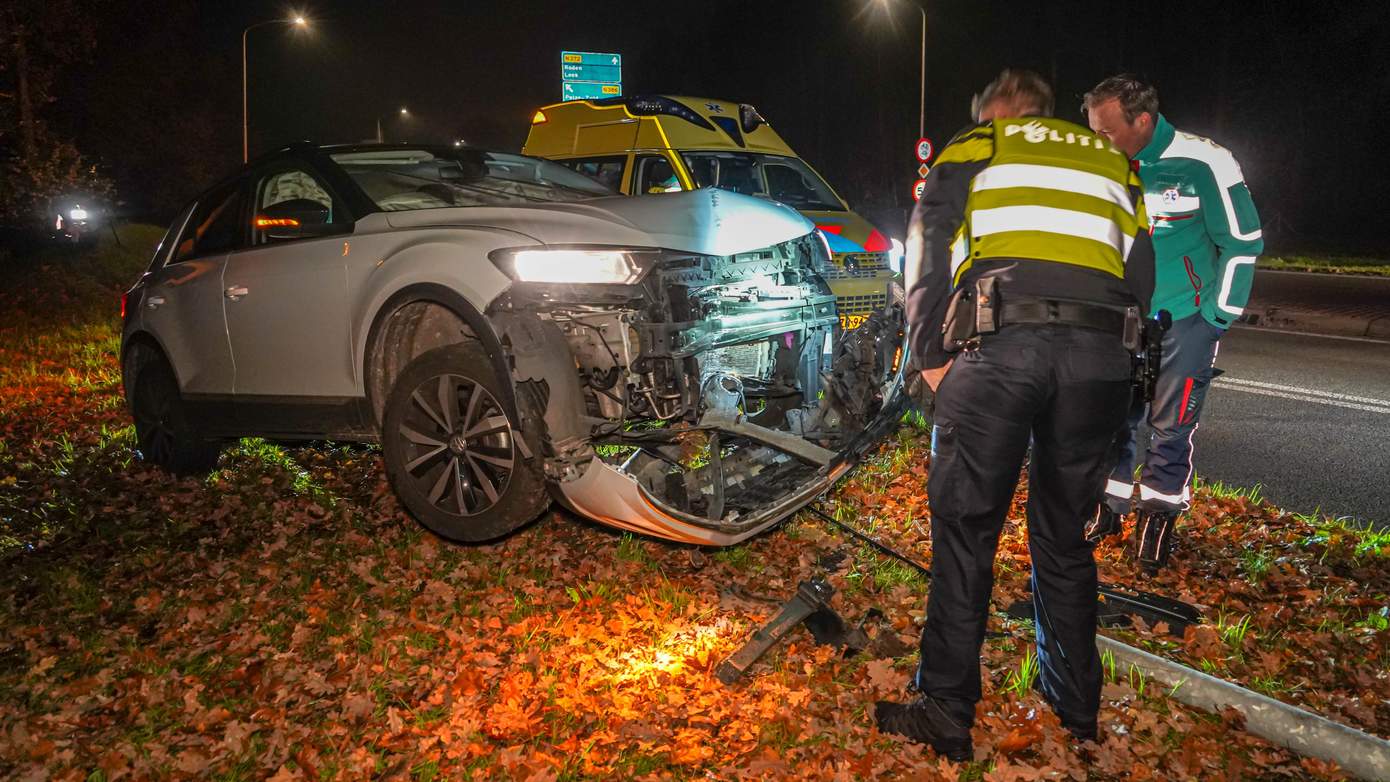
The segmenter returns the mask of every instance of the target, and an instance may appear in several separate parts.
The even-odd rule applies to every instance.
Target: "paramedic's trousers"
[[[920,692],[933,696],[965,724],[973,724],[975,703],[981,698],[980,654],[993,582],[992,561],[1031,437],[1027,516],[1041,688],[1062,717],[1075,725],[1095,723],[1103,677],[1096,648],[1097,576],[1091,546],[1084,541],[1083,528],[1101,501],[1115,433],[1125,420],[1130,394],[1131,359],[1118,334],[1068,326],[1014,325],[985,337],[980,349],[959,354],[937,392],[928,492],[932,519],[932,580],[916,685]]]
[[[1192,439],[1197,428],[1206,393],[1212,379],[1219,340],[1223,332],[1198,313],[1173,323],[1163,340],[1163,354],[1153,402],[1147,406],[1137,399],[1117,443],[1118,459],[1106,485],[1107,504],[1117,513],[1124,514],[1130,511],[1136,451],[1144,463],[1139,478],[1139,508],[1160,511],[1183,511],[1189,506],[1193,450]],[[1150,435],[1147,442],[1135,443],[1138,432]],[[1139,427],[1147,412],[1148,430]]]

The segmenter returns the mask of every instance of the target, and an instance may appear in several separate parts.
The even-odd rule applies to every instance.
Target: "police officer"
[[[1051,87],[1035,73],[1007,69],[975,99],[976,124],[959,133],[941,153],[912,216],[907,251],[911,348],[926,383],[937,393],[929,486],[933,555],[931,588],[912,702],[876,704],[878,728],[924,742],[954,760],[969,759],[975,704],[980,699],[979,658],[993,582],[992,569],[997,543],[1031,437],[1027,514],[1041,689],[1071,733],[1084,740],[1095,736],[1102,674],[1095,644],[1097,585],[1095,562],[1082,530],[1101,499],[1113,436],[1129,409],[1132,363],[1123,341],[1127,307],[1134,318],[1147,307],[1153,287],[1153,258],[1140,184],[1123,153],[1081,126],[1051,118]]]
[[[1189,507],[1193,439],[1213,372],[1220,336],[1241,313],[1250,293],[1256,259],[1263,247],[1259,220],[1239,167],[1230,153],[1210,140],[1175,129],[1158,110],[1158,92],[1150,85],[1123,74],[1104,80],[1085,96],[1084,105],[1091,128],[1133,157],[1145,188],[1147,209],[1152,219],[1157,272],[1152,309],[1170,311],[1173,325],[1163,337],[1161,364],[1147,418],[1152,438],[1141,457],[1135,541],[1137,561],[1146,573],[1153,574],[1168,561],[1176,518]],[[1118,441],[1118,462],[1107,483],[1106,499],[1087,531],[1090,539],[1121,532],[1121,517],[1129,512],[1134,488],[1135,430],[1146,409],[1137,403]]]

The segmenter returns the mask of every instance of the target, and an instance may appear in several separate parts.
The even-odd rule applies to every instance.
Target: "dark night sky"
[[[534,107],[558,99],[560,50],[616,51],[624,56],[625,93],[662,92],[726,98],[755,104],[784,137],[852,202],[903,200],[915,175],[911,147],[917,132],[919,29],[914,0],[890,0],[891,15],[866,0],[613,2],[412,0],[391,2],[307,0],[310,35],[271,25],[250,33],[252,154],[301,137],[325,142],[368,139],[380,114],[390,138],[451,139],[510,149],[521,146]],[[1275,246],[1386,252],[1390,244],[1372,217],[1381,183],[1390,182],[1390,161],[1376,131],[1390,116],[1390,70],[1383,64],[1390,44],[1389,2],[1010,2],[998,0],[923,0],[928,14],[927,133],[941,144],[965,123],[970,96],[1004,66],[1030,67],[1055,81],[1059,116],[1080,121],[1079,95],[1102,77],[1124,69],[1156,82],[1166,115],[1180,128],[1210,136],[1237,154]],[[198,157],[208,171],[225,174],[239,162],[240,32],[246,24],[283,15],[293,7],[278,0],[201,4],[178,0],[134,0],[112,15],[63,115],[117,172],[132,145],[130,123],[158,123],[163,129],[152,146],[168,143]],[[155,155],[122,178],[128,196],[137,201]],[[413,113],[404,123],[393,115],[401,104]],[[136,92],[140,111],[120,108]],[[183,198],[208,182],[187,181]]]

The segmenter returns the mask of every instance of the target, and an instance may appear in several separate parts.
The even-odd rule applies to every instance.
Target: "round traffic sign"
[[[914,201],[918,201],[922,196],[926,183],[926,179],[918,179],[913,187],[913,195]]]
[[[915,153],[919,161],[924,163],[929,161],[935,148],[929,138],[923,137],[916,142],[915,149]]]

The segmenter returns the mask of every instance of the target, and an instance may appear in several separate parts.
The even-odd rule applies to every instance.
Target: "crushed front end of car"
[[[522,423],[537,430],[547,477],[559,500],[581,514],[619,528],[688,543],[729,546],[768,528],[820,494],[898,424],[903,412],[904,317],[901,292],[854,331],[842,331],[834,297],[819,271],[830,259],[812,225],[779,220],[765,232],[730,218],[730,210],[762,211],[781,207],[741,197],[690,193],[717,210],[696,222],[717,235],[685,244],[700,250],[566,247],[520,248],[493,259],[518,281],[488,309],[510,359]],[[536,274],[535,265],[548,262],[555,268]],[[717,234],[738,227],[737,240]]]

